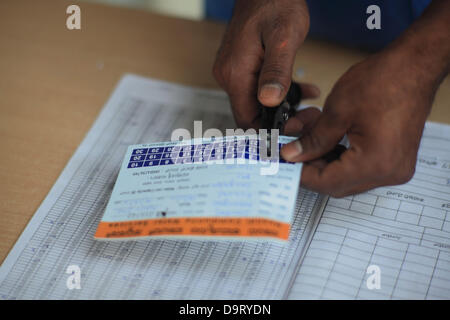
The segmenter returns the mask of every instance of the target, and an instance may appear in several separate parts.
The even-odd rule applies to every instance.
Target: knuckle
[[[299,46],[303,41],[306,34],[305,30],[309,30],[309,15],[301,10],[300,12],[294,8],[285,7],[281,10],[277,10],[275,13],[270,14],[265,24],[265,29],[263,30],[270,41],[274,43],[281,43],[285,41],[291,42],[294,47]]]
[[[273,33],[279,35],[279,34],[283,34],[289,30],[290,25],[287,22],[286,24],[287,19],[286,18],[286,14],[277,14],[272,20],[270,24],[271,29]]]
[[[279,61],[283,61],[283,59],[278,59],[278,61],[269,62],[266,62],[262,71],[262,76],[265,80],[266,81],[275,80],[279,80],[280,78],[284,78],[288,76],[288,72],[286,66],[284,65],[280,62]]]
[[[223,60],[224,59],[220,59],[215,62],[213,66],[213,75],[214,77],[222,87],[226,89],[227,85],[230,81],[232,70],[231,62],[227,59]]]
[[[312,152],[320,152],[320,150],[323,150],[323,144],[321,138],[315,134],[314,133],[310,133],[306,135],[304,140],[302,140],[303,147],[307,150],[309,149]]]
[[[267,25],[271,33],[274,37],[274,39],[284,38],[281,40],[285,40],[293,38],[301,26],[300,21],[298,14],[291,11],[287,9],[282,10],[284,11],[279,12],[275,15],[271,15],[270,21]]]

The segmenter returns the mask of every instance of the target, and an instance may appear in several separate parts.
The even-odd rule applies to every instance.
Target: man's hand
[[[361,192],[379,186],[405,183],[413,176],[419,144],[426,119],[431,107],[436,88],[434,82],[413,67],[414,61],[408,60],[408,54],[388,51],[373,56],[349,69],[337,82],[327,99],[322,113],[313,110],[300,112],[291,122],[301,122],[306,128],[301,139],[286,145],[281,151],[281,155],[288,161],[305,162],[303,169],[301,181],[303,185],[311,189],[338,197]],[[329,163],[319,159],[333,149],[346,133],[351,147],[343,153],[339,159]]]
[[[290,161],[305,161],[302,176],[302,185],[317,191],[339,197],[361,192],[379,186],[406,183],[414,174],[418,149],[425,121],[430,111],[436,90],[450,69],[450,0],[434,0],[420,19],[413,24],[406,32],[386,49],[349,69],[336,84],[327,99],[322,113],[304,110],[296,115],[291,122],[298,122],[293,127],[304,126],[303,135],[300,139],[285,146],[281,151],[281,156]],[[331,151],[346,133],[351,146],[336,160],[329,163],[321,159],[327,152]]]
[[[214,66],[214,75],[217,81],[228,94],[230,98],[233,112],[238,127],[245,128],[259,128],[259,116],[258,101],[265,106],[277,106],[285,96],[290,85],[294,60],[297,50],[303,42],[309,29],[309,13],[304,0],[238,0],[235,5],[233,17],[226,32]],[[302,84],[303,96],[311,98],[318,96],[319,92],[318,88],[312,85]]]

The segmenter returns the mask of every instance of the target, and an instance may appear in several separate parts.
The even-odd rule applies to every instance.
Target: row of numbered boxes
[[[257,147],[249,146],[232,146],[229,148],[224,149],[221,145],[206,144],[202,145],[197,145],[178,147],[164,147],[137,149],[134,149],[127,168],[132,168],[152,166],[177,164],[190,163],[199,163],[207,161],[230,159],[237,158],[255,160],[259,160],[259,151]],[[286,162],[282,159],[280,159],[281,164]],[[276,158],[272,161],[278,161]]]
[[[201,150],[213,150],[223,149],[224,151],[228,149],[233,149],[240,150],[244,148],[248,148],[257,149],[259,145],[258,140],[252,140],[248,141],[242,140],[243,141],[231,142],[226,142],[203,144],[179,146],[158,147],[150,148],[141,148],[133,150],[132,155],[142,155],[164,153],[176,153],[181,152],[184,150],[194,151]]]

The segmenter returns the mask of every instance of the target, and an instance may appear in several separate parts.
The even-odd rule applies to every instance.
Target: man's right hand
[[[307,6],[304,0],[236,0],[233,16],[224,37],[214,65],[214,76],[223,89],[227,92],[230,98],[233,113],[238,127],[245,129],[259,127],[259,117],[258,102],[266,106],[276,106],[281,103],[286,94],[291,82],[293,64],[297,50],[303,42],[309,29],[309,15]],[[302,84],[303,98],[316,98],[319,94],[319,90],[315,85]]]

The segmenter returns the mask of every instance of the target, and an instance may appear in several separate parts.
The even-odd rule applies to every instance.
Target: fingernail
[[[275,101],[277,104],[280,98],[282,98],[282,94],[283,88],[280,84],[274,83],[270,84],[266,84],[262,86],[260,91],[259,94],[259,98],[262,99],[267,100],[270,104],[271,100]]]
[[[296,140],[284,146],[281,150],[281,155],[284,159],[288,161],[292,161],[300,155],[302,154],[303,150],[303,148],[299,140]]]

